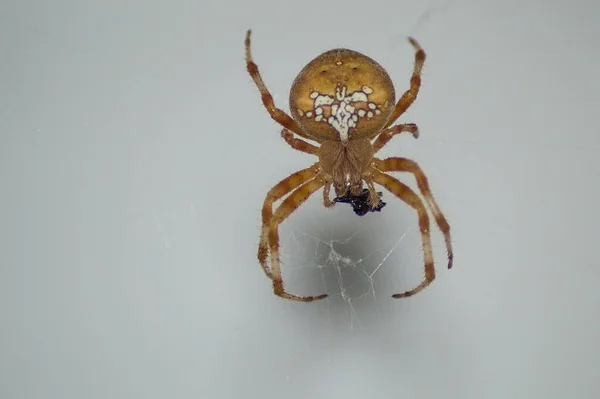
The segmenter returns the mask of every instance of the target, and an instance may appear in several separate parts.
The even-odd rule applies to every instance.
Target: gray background
[[[0,148],[2,152],[0,226],[0,397],[5,398],[532,398],[600,398],[600,268],[598,263],[599,139],[600,4],[596,1],[559,2],[525,1],[317,1],[285,2],[121,1],[83,2],[6,1],[0,8]],[[293,151],[279,138],[279,127],[269,118],[244,66],[243,39],[247,28],[252,28],[254,55],[278,104],[287,110],[287,92],[297,72],[313,57],[333,47],[350,47],[377,59],[390,73],[400,93],[408,86],[414,54],[405,37],[414,34],[428,53],[420,98],[400,121],[419,123],[422,138],[398,137],[386,147],[383,156],[400,155],[417,160],[428,175],[437,199],[451,224],[456,257],[454,270],[446,271],[441,234],[433,232],[438,279],[419,296],[395,301],[390,295],[414,287],[422,274],[422,257],[415,213],[387,193],[384,212],[357,219],[346,205],[325,211],[317,194],[281,227],[285,280],[291,292],[308,295],[328,292],[331,298],[315,304],[292,303],[275,297],[255,258],[262,202],[268,189],[285,176],[314,162],[313,157]],[[411,176],[398,177],[415,187]]]

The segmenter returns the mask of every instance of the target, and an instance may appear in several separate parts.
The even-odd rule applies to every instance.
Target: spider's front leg
[[[416,294],[431,284],[435,278],[435,272],[432,247],[430,232],[430,226],[429,217],[426,208],[421,200],[413,190],[393,177],[377,170],[373,168],[372,173],[373,177],[373,181],[383,186],[388,190],[410,206],[417,212],[420,231],[423,245],[425,277],[423,281],[415,288],[401,294],[396,294],[392,296],[398,298],[408,297]]]
[[[264,201],[262,211],[262,226],[258,252],[258,260],[268,278],[273,278],[267,264],[267,260],[269,249],[269,241],[268,237],[269,227],[273,214],[273,204],[291,192],[315,177],[319,173],[319,169],[317,163],[309,168],[304,169],[295,173],[284,179],[274,186],[267,194]]]
[[[376,159],[375,166],[379,171],[386,172],[407,172],[413,174],[416,180],[418,188],[423,196],[426,204],[432,213],[435,221],[443,235],[447,251],[448,265],[448,269],[452,268],[453,262],[453,251],[450,232],[450,226],[435,199],[430,188],[427,177],[420,167],[416,162],[406,158],[396,157],[391,157],[384,160]]]
[[[320,176],[309,181],[298,188],[284,200],[274,213],[269,224],[268,233],[270,259],[271,261],[271,276],[273,284],[274,293],[282,298],[305,302],[310,302],[326,298],[326,294],[315,296],[300,296],[288,293],[284,288],[280,264],[279,253],[279,225],[286,219],[308,199],[313,193],[322,188],[326,181]]]

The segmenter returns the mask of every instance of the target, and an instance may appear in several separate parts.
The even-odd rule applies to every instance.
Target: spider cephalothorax
[[[408,38],[416,50],[415,63],[409,88],[396,103],[394,86],[388,74],[377,62],[358,52],[346,49],[330,50],[310,61],[299,73],[292,86],[289,99],[292,118],[276,106],[251,56],[250,43],[250,30],[245,41],[247,69],[261,93],[263,103],[272,118],[284,127],[282,137],[292,148],[318,157],[318,161],[310,167],[294,173],[274,186],[267,195],[262,210],[263,223],[257,259],[272,282],[275,294],[284,298],[306,302],[324,298],[326,295],[307,297],[290,294],[284,290],[279,258],[279,225],[312,194],[322,188],[324,205],[331,208],[337,201],[351,203],[359,216],[366,214],[365,205],[372,211],[379,211],[383,206],[373,184],[380,184],[417,211],[425,259],[425,279],[416,288],[401,294],[394,294],[395,298],[412,296],[428,286],[435,277],[429,225],[429,209],[444,236],[448,258],[448,268],[452,267],[453,255],[448,224],[431,193],[426,176],[416,162],[405,158],[395,157],[380,160],[374,155],[397,134],[408,131],[417,139],[419,130],[415,124],[399,124],[390,127],[414,101],[420,88],[420,74],[426,55],[415,39]],[[413,173],[425,202],[409,187],[386,173],[392,171]],[[333,201],[329,198],[332,185],[338,197]],[[273,213],[273,203],[282,199],[281,203]],[[369,196],[365,199],[364,182]],[[305,140],[317,142],[319,147]]]

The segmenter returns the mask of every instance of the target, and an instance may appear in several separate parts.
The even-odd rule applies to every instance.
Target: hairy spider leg
[[[416,124],[411,123],[409,124],[400,124],[386,129],[381,132],[373,144],[374,154],[380,150],[396,135],[400,134],[404,132],[410,132],[416,140],[419,136],[419,132],[418,128]]]
[[[317,164],[294,173],[276,184],[267,194],[263,204],[262,213],[262,226],[258,252],[258,259],[267,277],[272,278],[272,275],[267,264],[267,260],[269,248],[269,239],[268,237],[269,227],[273,213],[273,203],[284,197],[286,195],[315,177],[320,172]]]
[[[430,228],[429,217],[426,209],[422,201],[415,192],[406,185],[393,177],[377,170],[373,168],[372,173],[374,182],[381,185],[400,199],[416,210],[418,217],[418,221],[423,245],[424,257],[424,268],[425,274],[424,279],[416,288],[400,294],[394,294],[392,298],[400,298],[412,296],[418,293],[428,286],[435,278],[435,272],[430,233]]]
[[[317,155],[319,147],[313,145],[301,139],[296,138],[293,133],[293,132],[285,128],[283,128],[281,134],[282,138],[294,149],[305,153],[313,155]]]
[[[270,250],[270,264],[273,287],[275,295],[288,299],[305,302],[310,302],[326,298],[326,294],[315,296],[300,296],[289,293],[285,291],[282,278],[279,255],[279,225],[297,209],[314,193],[324,186],[326,182],[321,176],[317,177],[309,181],[298,188],[284,200],[275,212],[269,224],[269,230],[268,234]]]
[[[384,160],[376,160],[376,168],[383,172],[407,172],[413,174],[415,178],[420,191],[424,198],[428,207],[433,215],[437,225],[444,237],[447,252],[448,264],[448,269],[452,268],[453,262],[453,252],[449,224],[433,196],[426,176],[420,167],[416,162],[409,159],[398,157],[391,157]]]
[[[393,124],[413,103],[417,97],[421,84],[421,72],[425,61],[426,55],[424,51],[419,44],[414,38],[410,37],[408,39],[416,51],[413,72],[410,82],[410,87],[400,98],[396,104],[395,108],[385,125],[386,128]]]
[[[273,98],[265,84],[262,78],[257,65],[253,60],[251,52],[251,30],[248,30],[246,35],[245,44],[245,52],[247,69],[259,91],[264,105],[271,117],[271,118],[284,127],[304,138],[319,142],[316,139],[309,136],[303,132],[292,118],[282,110],[275,106]]]

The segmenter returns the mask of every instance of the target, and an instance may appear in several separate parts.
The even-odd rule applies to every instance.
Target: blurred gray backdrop
[[[598,213],[600,170],[597,114],[600,107],[600,4],[596,1],[269,1],[8,1],[0,7],[0,199],[0,397],[5,398],[494,398],[600,398]],[[382,153],[416,159],[428,175],[434,193],[452,228],[456,267],[446,271],[442,235],[432,230],[438,279],[426,290],[411,299],[393,300],[391,295],[414,287],[423,275],[421,246],[415,212],[386,192],[384,212],[358,219],[347,205],[325,210],[318,194],[288,219],[281,228],[284,277],[289,290],[302,295],[330,294],[319,303],[295,303],[276,298],[256,259],[262,201],[268,189],[285,176],[314,162],[313,157],[291,150],[279,136],[280,127],[269,118],[245,69],[243,42],[246,29],[253,28],[253,54],[278,105],[287,110],[287,95],[294,77],[309,60],[327,49],[346,46],[371,56],[387,69],[400,93],[408,87],[414,54],[405,37],[415,35],[427,53],[421,94],[401,121],[418,123],[422,137],[397,136]],[[411,175],[397,175],[414,188]]]

